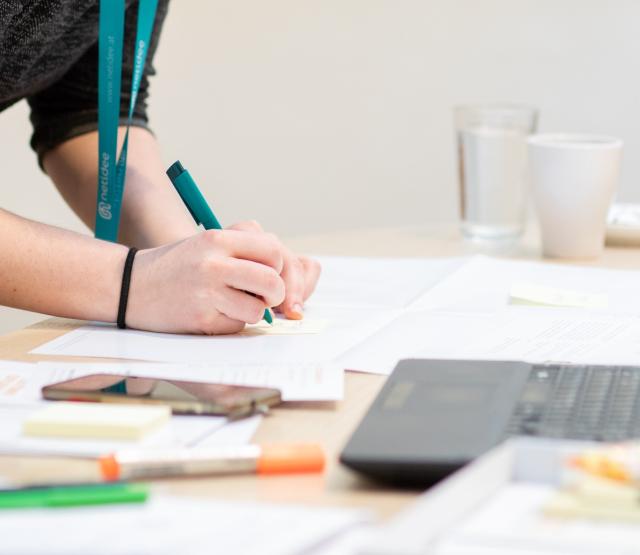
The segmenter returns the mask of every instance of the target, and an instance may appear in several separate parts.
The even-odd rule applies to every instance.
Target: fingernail
[[[294,304],[291,309],[287,314],[287,318],[295,320],[299,320],[303,319],[304,315],[302,306],[299,304]]]

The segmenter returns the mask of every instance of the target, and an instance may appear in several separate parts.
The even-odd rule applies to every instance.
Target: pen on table
[[[42,486],[0,491],[0,509],[64,507],[118,503],[138,503],[146,501],[148,497],[148,487],[144,484],[90,484],[63,486]]]
[[[252,473],[263,475],[322,472],[325,464],[325,458],[321,446],[313,444],[276,444],[261,446],[257,445],[227,446],[193,449],[140,451],[121,451],[109,456],[102,457],[99,462],[102,475],[105,480],[134,480],[179,476],[214,475]]]
[[[195,221],[197,225],[202,225],[206,229],[222,229],[221,225],[188,171],[182,165],[180,161],[175,161],[167,170],[167,174],[173,185]],[[266,308],[264,314],[264,320],[271,324],[273,323],[273,319],[270,309]]]

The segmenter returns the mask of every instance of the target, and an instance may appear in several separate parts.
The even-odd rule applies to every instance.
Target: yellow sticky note
[[[170,407],[162,405],[153,406],[97,403],[67,402],[56,402],[48,405],[44,408],[30,415],[23,424],[23,434],[31,436],[60,437],[107,439],[121,439],[134,440],[140,438],[149,432],[168,422],[171,415]]]
[[[549,516],[567,518],[588,518],[594,520],[613,520],[640,523],[640,505],[637,498],[638,494],[636,486],[621,484],[612,481],[588,477],[571,487],[568,487],[556,493],[545,505],[543,509],[544,513]]]
[[[559,289],[547,286],[526,282],[518,282],[513,284],[510,291],[509,300],[510,304],[517,305],[521,305],[555,307],[578,308],[603,309],[608,307],[608,296],[605,294],[600,294],[588,293],[570,290]]]
[[[264,321],[255,324],[250,324],[246,325],[243,331],[239,332],[239,335],[251,336],[262,335],[288,335],[311,334],[321,333],[329,325],[327,320],[312,319],[292,320],[275,318],[272,325]]]

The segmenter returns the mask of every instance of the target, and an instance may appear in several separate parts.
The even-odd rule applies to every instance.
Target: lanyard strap
[[[129,131],[143,74],[157,8],[158,0],[139,0],[139,4],[131,94],[125,136],[120,156],[117,160],[117,136],[120,112],[122,57],[124,30],[125,0],[101,0],[99,20],[98,110],[99,153],[98,168],[98,185],[95,230],[96,238],[117,242],[121,205],[125,182]]]

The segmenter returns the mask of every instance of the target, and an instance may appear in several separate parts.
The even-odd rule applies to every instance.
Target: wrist
[[[148,282],[147,277],[154,272],[149,267],[151,260],[154,256],[155,249],[144,249],[137,251],[130,278],[128,296],[126,315],[126,324],[128,328],[141,329],[149,329],[149,323],[153,318],[153,294],[150,290],[155,289],[154,284]],[[150,297],[146,297],[148,293],[152,293]],[[122,269],[124,269],[124,259]],[[122,280],[122,273],[120,277]]]
[[[126,317],[128,301],[131,277],[136,254],[138,249],[132,246],[129,250],[124,264],[120,292],[117,319],[117,327],[120,329],[127,329]]]
[[[123,270],[128,251],[127,247],[117,244],[108,244],[109,247],[103,255],[109,260],[105,266],[107,273],[101,281],[102,287],[92,297],[89,302],[95,302],[95,314],[94,318],[99,321],[114,323],[117,321],[118,308],[121,289]]]

